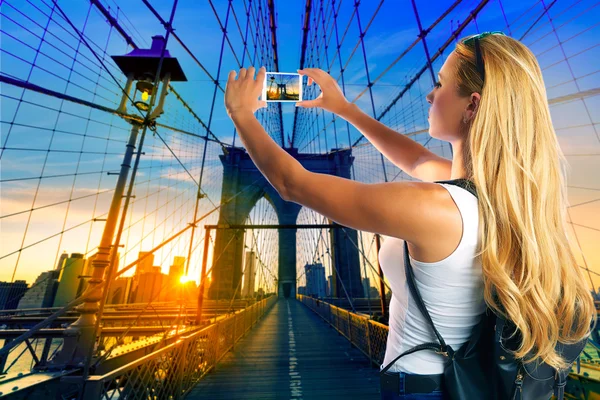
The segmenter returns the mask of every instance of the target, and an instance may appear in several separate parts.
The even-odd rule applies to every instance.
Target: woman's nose
[[[427,102],[430,104],[432,104],[432,98],[433,100],[432,92],[430,92],[426,97]]]

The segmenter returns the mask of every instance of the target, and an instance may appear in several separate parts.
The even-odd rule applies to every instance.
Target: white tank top
[[[463,235],[459,244],[453,253],[441,261],[430,263],[416,261],[409,255],[417,287],[436,328],[447,344],[457,351],[468,339],[473,326],[478,323],[486,307],[483,295],[483,278],[480,257],[475,258],[478,242],[478,217],[477,198],[468,191],[455,185],[438,183],[449,191],[461,214],[463,225]],[[404,240],[384,235],[385,239],[379,251],[379,262],[392,291],[389,309],[389,331],[386,350],[382,369],[403,352],[417,345],[427,342],[439,343],[430,325],[420,311],[410,292],[406,279],[404,261]],[[445,357],[430,350],[422,350],[402,357],[391,367],[389,371],[419,374],[442,374]]]

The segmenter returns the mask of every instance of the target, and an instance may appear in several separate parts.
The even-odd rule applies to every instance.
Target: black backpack
[[[558,400],[563,400],[566,380],[573,363],[580,356],[587,342],[587,338],[571,345],[557,343],[556,349],[570,365],[567,369],[557,370],[538,359],[526,364],[515,358],[512,352],[517,349],[521,339],[519,332],[510,337],[517,329],[513,323],[495,314],[488,306],[479,323],[475,325],[468,340],[456,351],[447,345],[435,327],[415,284],[413,271],[409,258],[408,246],[405,241],[405,267],[408,286],[420,310],[432,327],[440,343],[425,343],[414,347],[401,354],[379,372],[383,375],[397,360],[406,355],[423,350],[432,350],[447,357],[443,375],[444,392],[451,400],[476,399],[503,399],[547,400],[554,394]],[[478,196],[472,181],[462,179],[435,182],[456,185]]]

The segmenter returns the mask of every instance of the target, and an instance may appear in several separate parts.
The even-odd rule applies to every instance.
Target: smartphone
[[[266,72],[261,101],[262,100],[266,100],[268,102],[294,102],[302,101],[302,76],[297,73]]]

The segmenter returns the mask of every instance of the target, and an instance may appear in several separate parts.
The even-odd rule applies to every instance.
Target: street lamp
[[[65,337],[63,347],[52,360],[53,366],[83,366],[87,360],[86,371],[89,364],[96,340],[96,324],[101,315],[106,293],[103,294],[104,279],[112,283],[114,272],[111,266],[111,252],[122,201],[126,197],[123,207],[123,214],[127,210],[129,195],[123,196],[140,127],[147,127],[154,124],[154,120],[163,113],[164,102],[170,81],[187,81],[185,76],[176,58],[172,58],[165,48],[165,39],[161,36],[153,36],[151,49],[136,49],[125,55],[111,57],[127,77],[127,81],[117,112],[131,123],[132,127],[101,239],[96,256],[92,262],[92,276],[88,283],[88,293],[83,303],[75,309],[80,313],[79,318],[64,330]],[[127,104],[130,99],[134,102],[135,107],[141,111],[150,113],[141,120],[127,116]],[[155,84],[159,68],[160,94],[158,104],[154,110],[150,110],[155,103],[154,96],[158,93],[159,83]],[[130,95],[134,80],[137,81],[133,99]],[[122,229],[122,224],[114,240],[118,243]],[[144,130],[139,147],[143,139]],[[137,166],[137,161],[133,174]]]
[[[160,85],[154,85],[157,70],[160,62],[165,40],[161,35],[152,36],[152,44],[150,49],[135,49],[125,55],[111,57],[127,78],[127,81],[118,111],[119,113],[126,114],[128,100],[131,98],[136,108],[144,112],[148,111],[152,105],[148,101],[150,96],[154,96],[158,91],[158,86],[162,86],[158,103],[154,111],[150,114],[149,119],[155,119],[163,113],[164,102],[170,81],[188,81],[176,58],[171,57],[168,50],[164,51],[160,73]],[[130,97],[133,81],[136,81],[134,94]]]

